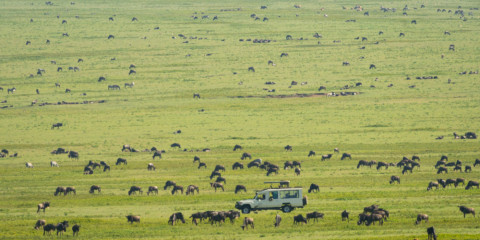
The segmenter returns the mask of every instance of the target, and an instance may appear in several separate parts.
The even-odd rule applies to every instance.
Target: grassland
[[[0,84],[5,90],[1,92],[0,117],[0,148],[19,153],[19,158],[0,158],[0,239],[43,239],[42,232],[32,229],[36,220],[45,218],[49,224],[65,220],[82,225],[78,239],[284,239],[426,239],[426,227],[435,226],[440,239],[480,239],[480,220],[471,216],[463,219],[457,205],[466,205],[480,210],[480,190],[465,191],[463,187],[425,191],[428,183],[439,178],[461,178],[480,181],[479,167],[468,173],[450,172],[446,175],[437,175],[433,164],[443,155],[471,166],[479,155],[479,140],[453,139],[452,133],[480,132],[479,74],[458,74],[480,69],[480,25],[477,1],[362,1],[363,11],[351,10],[357,3],[353,1],[175,1],[80,1],[73,4],[63,0],[49,6],[43,1],[0,1]],[[287,179],[306,190],[311,183],[320,184],[320,193],[308,194],[309,204],[288,214],[282,213],[282,228],[273,228],[274,210],[251,214],[257,224],[254,230],[242,231],[239,223],[217,226],[208,224],[168,226],[166,221],[172,213],[182,211],[186,216],[199,211],[232,209],[236,201],[254,196],[256,190],[265,188],[263,181]],[[254,157],[280,165],[295,160],[302,162],[302,173],[297,178],[291,170],[281,170],[278,175],[267,177],[261,169],[231,170],[232,163],[240,161],[241,152],[232,152],[234,144],[239,144]],[[194,196],[174,195],[162,190],[158,196],[128,196],[127,192],[131,185],[162,187],[168,179],[184,186],[195,184],[200,186],[200,194]],[[384,170],[355,167],[360,159],[395,163],[414,154],[421,157],[421,168],[402,176],[401,169],[394,167]],[[383,226],[357,226],[356,221],[363,208],[374,203],[389,210],[391,216]],[[214,193],[208,177],[215,164],[226,165],[226,191]],[[325,220],[296,227],[292,219],[294,215],[313,211],[325,212]],[[121,153],[122,144],[129,144],[139,150],[154,147],[167,150],[161,160],[151,160],[152,153]],[[90,161],[107,161],[112,167],[110,172],[95,171],[94,175],[83,175],[83,167]],[[328,92],[359,92],[354,96],[324,97],[293,97],[297,94],[316,94],[320,86],[325,86]],[[322,162],[319,155],[333,152],[335,147],[352,154],[353,159],[340,161],[340,155],[335,153],[331,160]],[[77,196],[53,197],[56,186],[76,186]],[[63,155],[50,155],[51,151],[59,147],[80,152],[80,160],[72,160]],[[418,212],[431,216],[428,224],[413,225]],[[36,214],[36,205],[49,200],[53,206],[44,213]],[[131,225],[124,219],[127,214],[141,215],[142,223]],[[38,106],[42,103],[101,101],[106,103],[49,105]],[[200,171],[192,161],[198,155],[209,167]],[[340,213],[346,209],[352,214],[351,222],[340,222]],[[248,193],[234,195],[235,184],[247,185]],[[87,194],[92,184],[102,185],[102,194]],[[401,185],[387,184],[391,175],[400,175]],[[117,157],[127,158],[128,166],[114,166]],[[175,141],[193,152],[170,148]],[[271,39],[271,43],[252,43],[246,39]],[[151,173],[145,168],[152,161],[158,169]],[[121,85],[121,91],[108,90],[107,85]],[[130,64],[136,64],[136,74],[128,75]],[[360,81],[363,86],[340,90],[346,85],[354,85]],[[52,130],[51,125],[57,122],[65,123],[63,127]],[[434,79],[417,80],[416,76],[438,76]],[[60,168],[50,168],[49,161],[58,161]],[[284,152],[283,147],[287,144],[293,146],[293,152]],[[135,87],[124,89],[123,84],[135,81]],[[466,17],[454,14],[460,5]],[[24,162],[32,162],[35,168],[26,170]],[[379,6],[398,9],[383,13]],[[309,150],[316,151],[317,157],[307,158]],[[42,77],[36,74],[38,68],[46,69]],[[8,94],[7,88],[17,88],[16,93]],[[193,93],[199,93],[202,99],[192,99]],[[312,36],[317,32],[323,36],[319,40]],[[81,70],[75,72],[67,68],[76,66]],[[450,44],[455,44],[455,51],[448,51]],[[100,76],[105,76],[106,82],[97,82]],[[259,17],[257,21],[249,16],[254,13]],[[298,85],[290,87],[291,81],[298,81]],[[210,147],[210,152],[196,151]],[[246,70],[253,65],[255,73]],[[268,66],[269,59],[277,66]],[[351,66],[341,66],[347,60]],[[276,85],[264,85],[271,80]],[[277,90],[268,93],[264,88]]]

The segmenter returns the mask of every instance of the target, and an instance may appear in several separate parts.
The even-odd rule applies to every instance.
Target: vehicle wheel
[[[292,211],[292,207],[288,205],[286,205],[282,207],[282,210],[284,213],[288,213]]]
[[[242,213],[245,214],[246,214],[250,213],[250,209],[251,210],[249,206],[246,206],[242,208]]]

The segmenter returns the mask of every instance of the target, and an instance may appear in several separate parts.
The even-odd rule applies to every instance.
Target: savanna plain
[[[0,2],[0,114],[0,148],[10,151],[0,161],[0,239],[72,238],[72,224],[81,225],[78,239],[427,239],[427,228],[434,226],[439,239],[480,239],[480,219],[469,214],[464,217],[458,206],[462,205],[480,210],[480,190],[475,187],[466,191],[463,185],[427,190],[428,183],[443,179],[465,178],[465,182],[480,180],[480,167],[472,165],[480,156],[478,139],[455,139],[453,133],[463,136],[468,132],[480,133],[479,65],[480,61],[480,5],[478,1],[409,1],[282,1],[175,1],[153,0],[125,1],[20,0]],[[232,224],[228,221],[219,225],[204,222],[194,225],[188,217],[195,212],[233,210],[237,201],[254,197],[256,191],[269,187],[264,181],[289,180],[292,186],[301,186],[308,199],[308,205],[288,213],[272,210],[244,214]],[[358,214],[373,203],[388,210],[391,216],[381,225],[357,225]],[[33,228],[39,218],[53,224],[66,220],[71,225],[63,236],[43,236],[43,230]],[[185,187],[192,184],[199,186],[199,195],[172,194],[162,188],[168,179]],[[210,174],[216,165],[225,165],[225,192],[210,188]],[[435,165],[444,154],[450,162],[462,161],[462,170],[438,174]],[[324,219],[294,226],[293,216],[314,211],[324,213]],[[279,173],[266,176],[266,170],[246,165],[257,158],[279,166]],[[405,174],[395,165],[405,157],[410,158],[418,155],[420,166]],[[94,169],[92,174],[83,174],[88,161],[108,163],[112,170]],[[393,163],[388,169],[356,165],[360,160]],[[53,196],[58,186],[76,187],[76,194]],[[182,211],[187,223],[168,224],[169,215]],[[301,162],[300,176],[282,166],[287,161]],[[244,216],[253,217],[256,228],[245,230],[240,228]],[[78,159],[68,158],[66,154],[50,154],[57,148],[78,152]],[[141,186],[143,194],[127,195],[130,186]],[[152,159],[151,147],[165,151],[160,158]],[[427,214],[430,221],[414,224],[419,213]],[[141,222],[127,223],[126,215],[140,215]],[[51,207],[37,213],[37,204],[50,201]],[[146,194],[148,186],[159,186],[159,195]],[[89,194],[91,185],[101,185],[102,193]],[[320,186],[320,192],[307,193],[312,182]],[[234,193],[235,185],[246,185],[247,192]],[[280,227],[273,227],[276,213],[283,217]],[[343,210],[350,212],[350,221],[342,221],[340,215]],[[401,183],[389,184],[391,175],[400,176]],[[232,170],[234,162],[244,163],[245,169]],[[139,152],[122,151],[122,145],[129,145]],[[118,158],[127,159],[128,165],[115,165]],[[252,159],[240,160],[243,152],[251,153]],[[195,156],[208,167],[199,169]],[[351,159],[339,160],[343,153],[351,154]],[[156,171],[146,170],[149,163],[155,164]],[[321,155],[332,154],[330,160],[322,161]],[[60,167],[50,167],[51,160],[57,162]],[[237,143],[244,149],[232,151]],[[471,172],[462,171],[469,164]],[[310,150],[317,155],[308,157]],[[288,144],[293,151],[284,150]],[[28,161],[34,168],[25,167]]]

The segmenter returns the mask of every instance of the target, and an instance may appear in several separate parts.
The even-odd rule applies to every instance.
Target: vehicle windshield
[[[257,193],[255,197],[254,198],[254,199],[259,200],[265,200],[265,193]]]

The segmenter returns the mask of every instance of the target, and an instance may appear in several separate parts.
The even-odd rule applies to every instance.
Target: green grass
[[[470,216],[463,218],[457,206],[464,205],[480,209],[480,190],[465,191],[463,187],[426,191],[428,183],[439,178],[462,178],[479,181],[480,177],[478,166],[470,173],[451,172],[437,176],[434,164],[444,155],[470,166],[479,157],[479,140],[454,140],[451,133],[479,132],[479,74],[458,75],[464,71],[478,71],[480,26],[476,1],[363,1],[364,12],[350,10],[358,3],[351,1],[294,2],[284,1],[263,2],[253,1],[80,1],[71,6],[70,1],[61,0],[48,7],[44,1],[7,1],[0,3],[0,87],[4,88],[0,113],[0,148],[19,153],[19,158],[0,158],[0,239],[43,239],[42,232],[32,229],[37,219],[44,219],[54,224],[64,220],[81,225],[79,239],[244,239],[248,238],[283,239],[426,239],[426,227],[435,226],[440,239],[479,239],[479,220]],[[204,224],[167,226],[168,217],[179,210],[186,216],[199,211],[233,209],[235,202],[254,196],[255,191],[267,187],[263,181],[288,180],[307,191],[311,182],[320,185],[320,193],[308,194],[309,204],[288,214],[282,213],[282,228],[273,228],[273,220],[278,211],[263,211],[248,216],[255,218],[255,230],[241,231],[241,220],[219,226]],[[279,175],[266,177],[264,171],[256,168],[231,171],[231,165],[239,160],[244,151],[280,166],[286,161],[302,161],[302,176],[294,176],[293,170],[280,170]],[[161,190],[158,196],[127,196],[130,185],[163,187],[166,180],[173,180],[185,187],[193,183],[200,187],[200,194],[192,196],[177,195]],[[402,176],[401,169],[394,167],[384,170],[355,167],[360,159],[395,163],[414,154],[421,157],[421,168]],[[366,205],[377,204],[390,211],[391,218],[382,226],[356,226],[357,216]],[[226,191],[214,193],[208,177],[216,164],[226,165]],[[313,211],[325,212],[325,219],[302,226],[293,225],[293,216]],[[127,153],[119,151],[124,143],[140,150],[156,147],[167,151],[161,160],[151,160],[152,153]],[[107,173],[96,170],[92,176],[83,175],[82,170],[89,160],[107,162],[113,168]],[[361,93],[354,96],[327,97],[317,94],[319,86],[326,86],[328,92],[352,91]],[[334,154],[331,160],[322,162],[319,155],[332,153],[335,147],[352,154],[353,160],[340,160],[340,154]],[[80,160],[69,160],[66,155],[50,155],[51,151],[59,147],[80,152]],[[53,197],[57,186],[76,186],[77,195]],[[42,103],[101,101],[106,103],[37,106]],[[53,206],[44,213],[36,214],[36,204],[49,200]],[[413,225],[419,212],[431,216],[428,224]],[[124,217],[129,214],[141,215],[141,223],[129,224]],[[95,184],[102,186],[102,194],[88,195],[89,187]],[[208,167],[199,171],[192,161],[197,155]],[[247,185],[248,192],[234,195],[235,184]],[[402,183],[398,185],[387,184],[391,175],[400,175]],[[344,210],[351,212],[351,222],[342,222],[339,215]],[[128,166],[114,166],[117,157],[127,158]],[[460,5],[465,12],[465,21],[453,13]],[[239,39],[271,39],[271,43],[254,43]],[[136,64],[137,75],[128,75],[130,64]],[[169,148],[175,141],[190,151]],[[145,168],[152,161],[158,169],[151,173]],[[396,8],[396,12],[381,12],[380,6]],[[121,85],[121,91],[107,90],[107,85]],[[360,81],[363,86],[342,90],[345,85],[353,85]],[[262,19],[268,17],[268,21],[256,21],[249,16],[254,13]],[[58,161],[60,168],[49,168],[49,161]],[[57,121],[65,124],[59,129],[49,129]],[[242,151],[232,152],[235,143],[244,146]],[[124,89],[124,83],[136,82],[132,89]],[[32,162],[35,168],[26,170],[24,162]],[[293,146],[292,153],[282,150],[287,144]],[[307,158],[309,150],[316,151],[317,157]],[[41,76],[35,75],[39,67],[47,71]],[[423,76],[437,76],[437,79],[417,80]],[[15,94],[7,94],[7,88],[17,88]],[[402,15],[405,4],[409,7],[407,16]],[[67,69],[75,66],[81,68],[77,73]],[[193,93],[199,93],[202,99],[192,99]],[[96,82],[100,76],[105,76],[106,82]],[[319,40],[312,36],[317,32],[323,36]],[[290,97],[303,93],[312,97]],[[300,85],[289,87],[291,81],[297,81]],[[448,51],[450,44],[455,44],[455,51]],[[255,74],[246,70],[251,66],[255,67]],[[350,62],[350,66],[341,66],[344,61]],[[453,12],[436,12],[444,8]],[[368,41],[354,40],[366,36]],[[286,40],[286,35],[292,35],[293,40]],[[277,66],[268,66],[269,59]],[[106,39],[111,33],[116,39]],[[367,69],[374,63],[377,69]],[[264,85],[271,80],[276,85]],[[264,88],[277,90],[268,93]]]

